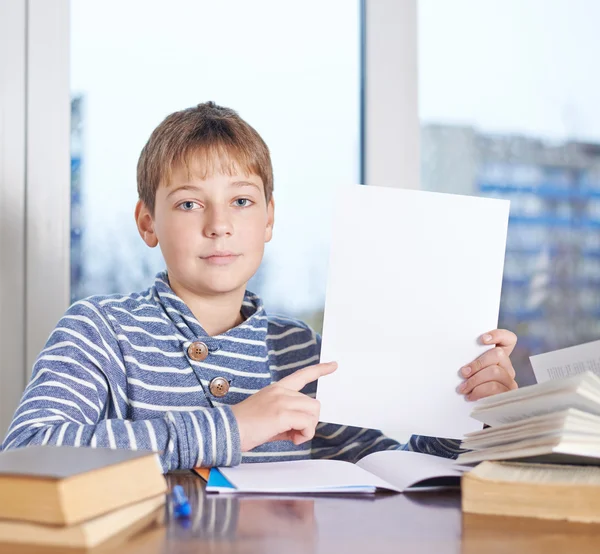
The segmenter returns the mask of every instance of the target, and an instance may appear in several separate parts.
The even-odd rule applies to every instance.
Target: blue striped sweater
[[[302,322],[284,317],[267,315],[260,299],[246,291],[242,307],[243,323],[218,336],[208,336],[186,304],[169,287],[167,272],[157,274],[154,285],[146,291],[129,295],[94,296],[74,303],[59,322],[39,356],[1,449],[43,444],[159,450],[163,471],[201,466],[225,466],[248,462],[317,458],[332,458],[353,461],[378,450],[403,448],[452,457],[459,451],[454,441],[413,436],[407,445],[401,445],[376,430],[319,423],[313,441],[297,446],[288,441],[269,442],[249,452],[241,453],[237,422],[230,408],[259,390],[299,369],[319,362],[320,336]],[[231,384],[225,397],[214,397],[207,386],[214,377],[225,377]],[[208,346],[208,355],[204,361],[195,361],[188,354],[188,346],[197,340]],[[302,391],[314,397],[317,383],[312,383]]]

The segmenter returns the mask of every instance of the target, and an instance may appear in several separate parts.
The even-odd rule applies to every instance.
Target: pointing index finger
[[[311,366],[301,369],[286,377],[280,380],[278,384],[282,385],[286,388],[295,391],[299,391],[308,384],[316,380],[320,377],[333,373],[337,368],[337,362],[330,362],[328,363],[323,363]]]

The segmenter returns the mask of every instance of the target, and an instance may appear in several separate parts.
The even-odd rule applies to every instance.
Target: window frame
[[[27,6],[25,0],[0,0],[0,263],[0,353],[2,361],[0,365],[0,434],[4,435],[25,384],[24,360],[25,354],[25,233],[26,123],[26,26]]]

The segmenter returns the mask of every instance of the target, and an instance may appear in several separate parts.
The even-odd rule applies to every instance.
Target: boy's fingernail
[[[471,368],[469,367],[465,367],[461,369],[463,376],[467,376],[470,375],[471,371]]]
[[[484,334],[482,338],[484,342],[490,342],[492,340],[492,336],[489,334]]]
[[[467,386],[467,382],[466,381],[462,383],[461,383],[459,387],[458,388],[460,392],[464,392],[466,390]]]

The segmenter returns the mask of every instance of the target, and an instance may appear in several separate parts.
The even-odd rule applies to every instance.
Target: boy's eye
[[[178,206],[181,208],[185,211],[189,211],[193,210],[193,209],[196,204],[196,202],[190,201],[184,201]]]
[[[249,206],[253,203],[251,199],[245,198],[239,198],[234,201],[235,206],[238,207],[245,207]]]

